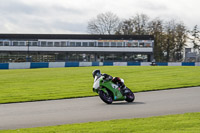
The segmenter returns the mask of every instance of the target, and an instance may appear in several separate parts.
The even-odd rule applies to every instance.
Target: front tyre
[[[128,92],[125,94],[126,98],[125,100],[128,102],[133,102],[135,100],[135,96],[133,92],[129,89],[128,88]]]
[[[110,104],[111,104],[113,100],[111,96],[110,94],[109,96],[109,92],[107,95],[104,91],[100,90],[99,92],[99,96],[105,103]]]

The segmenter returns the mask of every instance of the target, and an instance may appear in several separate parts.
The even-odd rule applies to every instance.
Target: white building
[[[27,61],[38,62],[43,62],[66,61],[81,61],[100,62],[115,61],[122,62],[129,61],[136,62],[134,61],[144,62],[148,62],[152,61],[153,57],[153,50],[154,40],[153,36],[147,35],[102,35],[70,34],[0,34],[0,62],[23,62]]]

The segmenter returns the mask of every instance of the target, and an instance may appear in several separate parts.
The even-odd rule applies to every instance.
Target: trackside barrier
[[[65,62],[49,62],[49,68],[54,68],[65,67]]]
[[[141,62],[141,66],[150,66],[151,62]]]
[[[39,68],[51,68],[68,67],[77,67],[94,66],[151,66],[151,62],[25,62],[23,63],[0,63],[0,69],[22,69]],[[164,62],[166,63],[160,62],[156,62],[157,66],[200,66],[200,62]]]
[[[99,62],[92,62],[92,66],[99,66]]]
[[[24,63],[9,63],[9,69],[30,69],[31,65],[31,63],[30,62],[26,62]]]
[[[168,63],[166,62],[167,63],[163,62],[165,63],[157,62],[156,65],[159,66],[168,66]]]
[[[9,63],[0,63],[0,69],[9,69]]]
[[[127,66],[127,62],[113,62],[113,66]]]
[[[168,62],[168,66],[182,66],[182,63],[180,62]]]
[[[182,66],[195,66],[195,63],[193,62],[182,62]]]
[[[200,62],[197,62],[196,61],[195,66],[200,66]]]
[[[128,61],[127,66],[141,66],[141,63],[139,62],[129,62]]]
[[[31,64],[30,68],[49,68],[49,63],[47,62],[41,62],[35,63],[36,62],[32,63]]]
[[[79,62],[66,62],[65,65],[65,67],[79,67]]]
[[[113,66],[113,62],[103,62],[103,66]]]
[[[79,65],[80,67],[87,66],[92,66],[92,62],[80,62]]]

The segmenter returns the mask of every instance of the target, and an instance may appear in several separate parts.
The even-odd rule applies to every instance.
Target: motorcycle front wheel
[[[110,104],[114,101],[113,100],[110,94],[106,94],[104,91],[100,90],[99,92],[99,96],[105,103]]]
[[[133,102],[135,100],[135,96],[133,92],[129,89],[128,88],[129,92],[125,94],[126,98],[125,100],[128,102]]]

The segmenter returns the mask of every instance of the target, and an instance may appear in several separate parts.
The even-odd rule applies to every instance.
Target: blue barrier
[[[99,62],[92,62],[92,66],[99,66]]]
[[[159,66],[168,66],[168,63],[166,62],[156,62],[156,65]]]
[[[0,63],[0,69],[9,69],[9,63]]]
[[[83,66],[84,62],[56,62],[58,63],[54,62],[31,62],[30,64],[26,63],[0,63],[0,69],[21,69],[26,68],[24,69],[33,68],[48,68],[65,67],[73,67],[90,66],[120,66],[120,63],[118,62],[89,62],[91,63],[86,62]],[[173,62],[175,63],[171,62],[156,62],[157,66],[176,66],[174,65],[180,66],[200,66],[200,62]],[[138,62],[122,62],[124,63],[123,66],[147,66],[151,64],[150,62],[142,62],[144,63]]]
[[[49,67],[49,63],[43,62],[39,62],[37,63],[31,63],[30,68],[48,68]]]
[[[127,66],[140,66],[142,64],[139,62],[129,62],[128,61]]]
[[[182,62],[182,66],[195,66],[195,62]]]
[[[65,65],[65,67],[79,67],[79,62],[66,62]]]
[[[113,66],[113,62],[103,62],[103,66]]]

